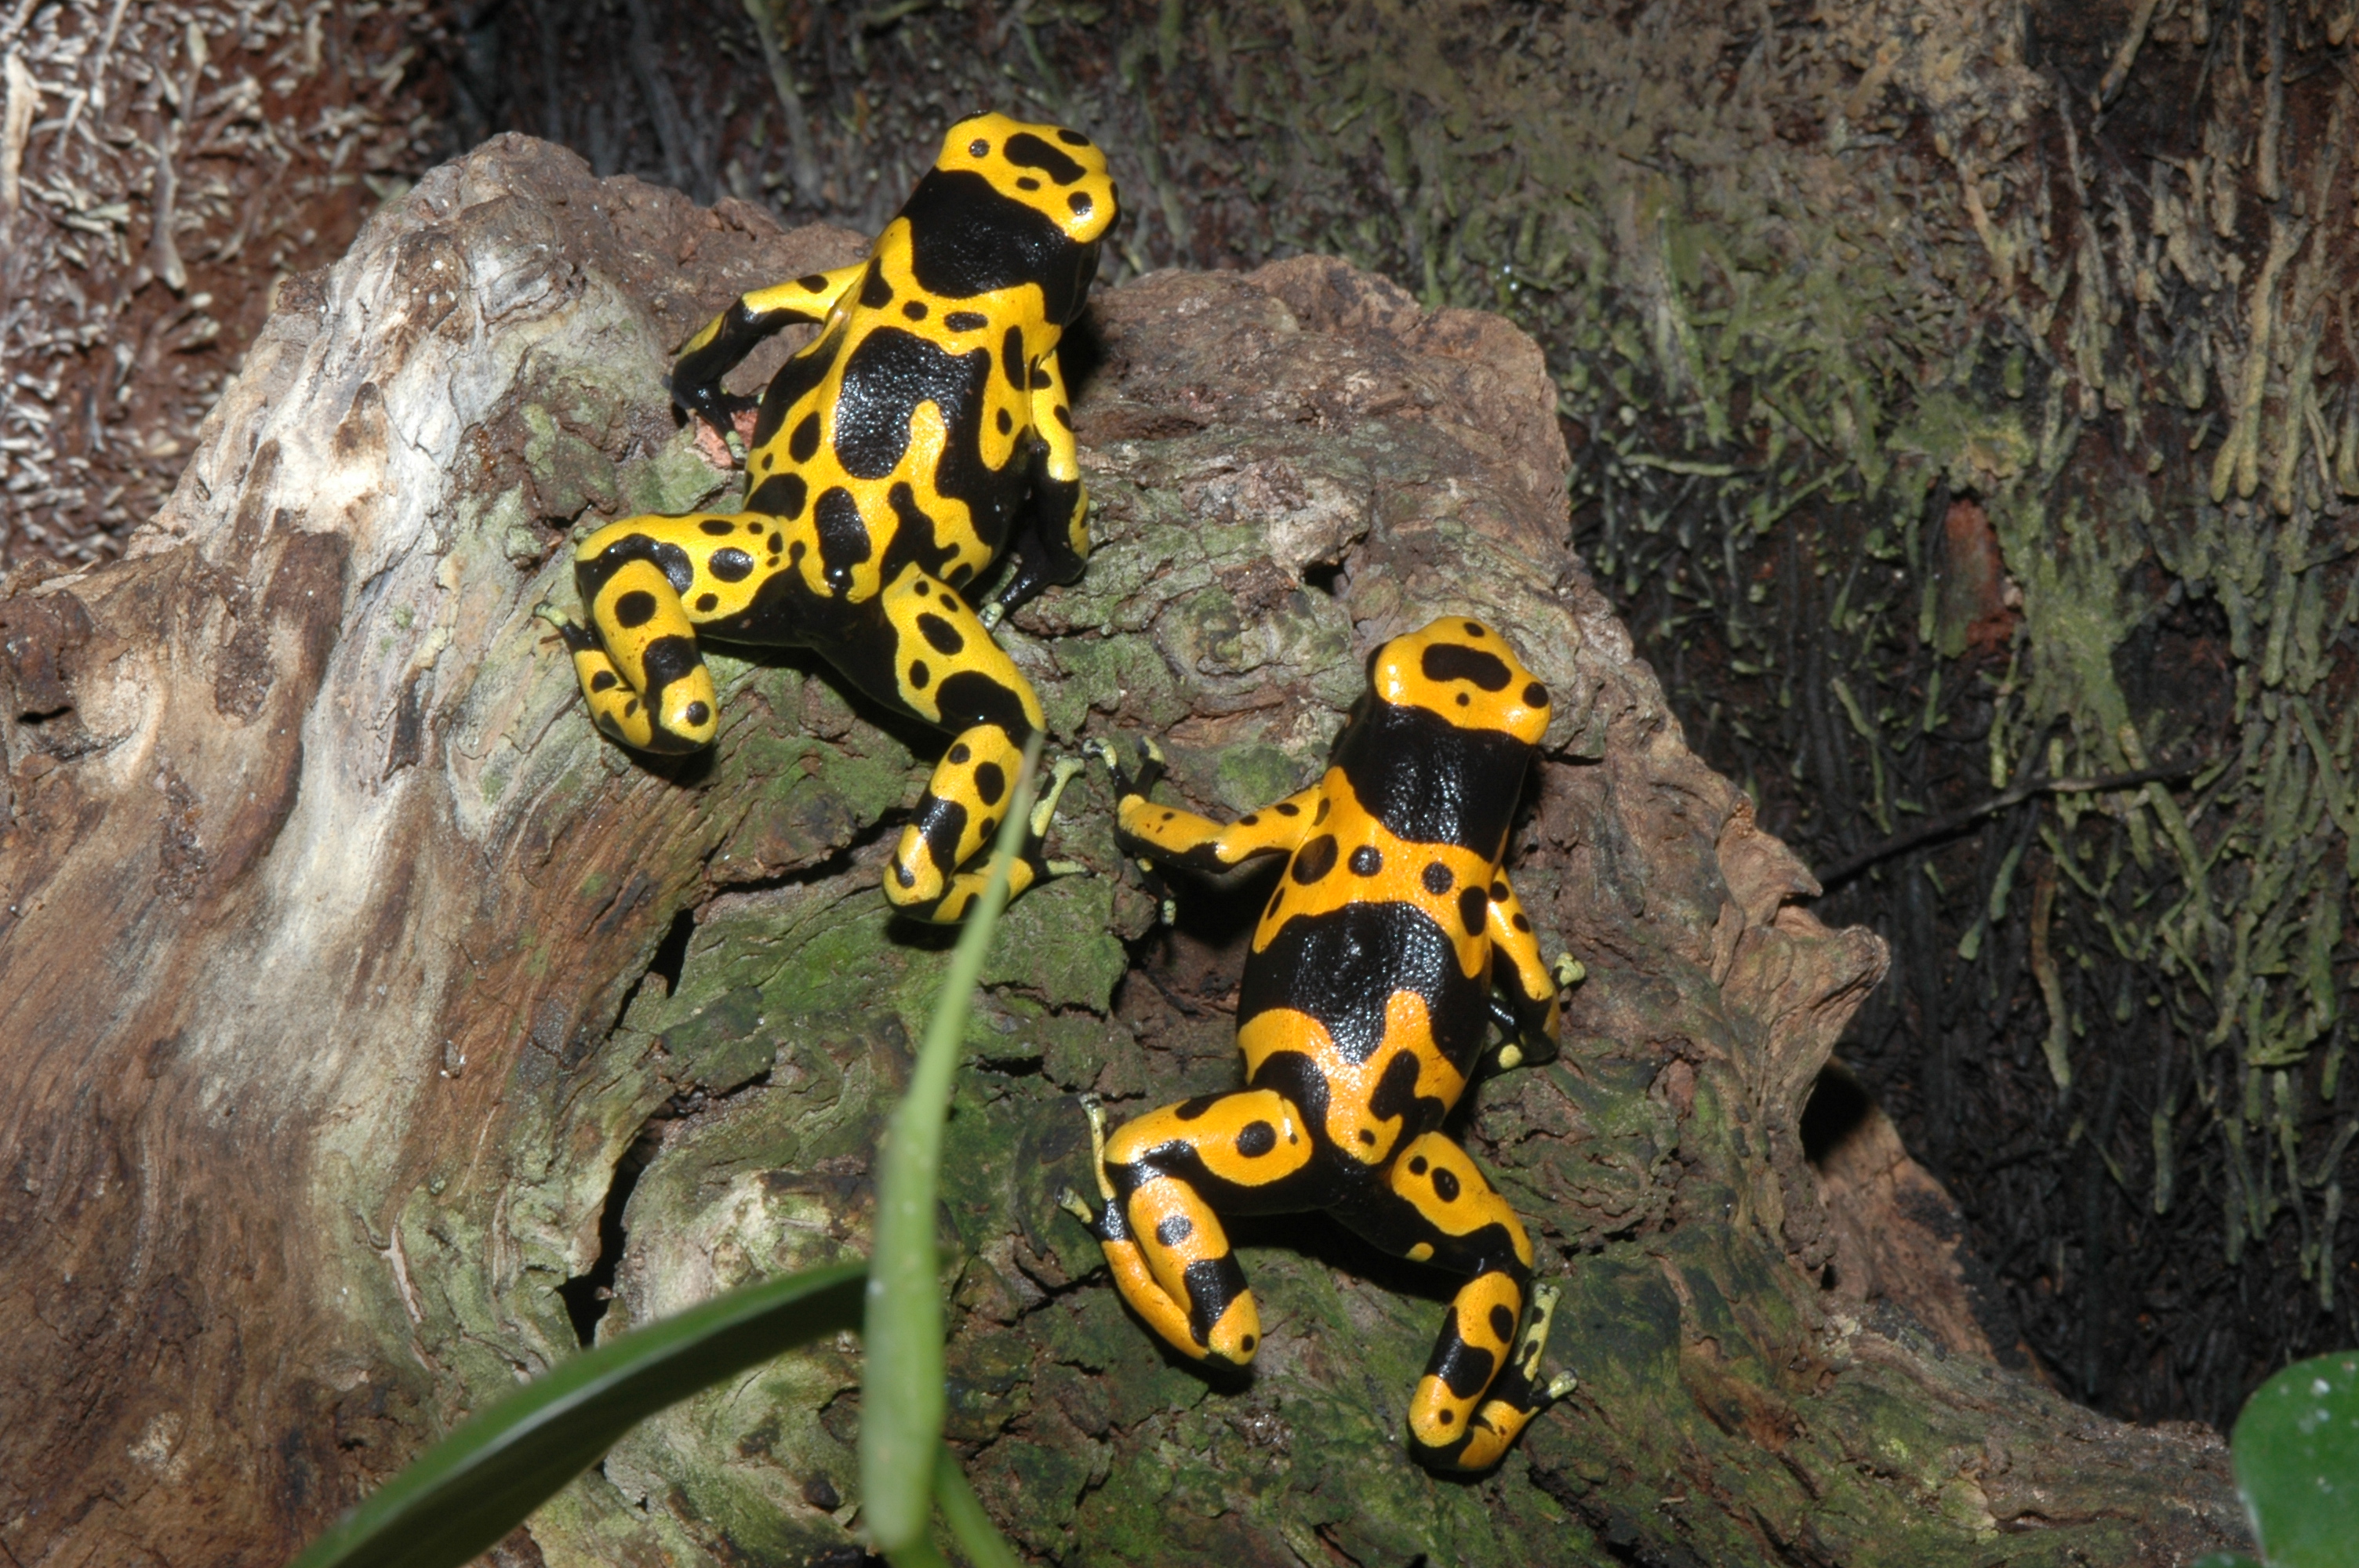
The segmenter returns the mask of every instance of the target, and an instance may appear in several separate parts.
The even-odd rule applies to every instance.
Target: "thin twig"
[[[2145,38],[2158,5],[2158,0],[2142,0],[2125,35],[2095,94],[2094,108],[2102,112],[2124,84]]]
[[[2041,794],[2108,793],[2158,782],[2174,782],[2194,776],[2209,762],[2206,758],[2104,777],[2035,777],[2019,783],[1981,804],[1930,818],[1911,830],[1886,839],[1816,874],[1822,889],[1831,890],[1874,865],[1932,841],[1958,833],[1988,816],[2008,809]]]
[[[85,102],[92,103],[95,109],[103,113],[106,107],[104,79],[128,0],[116,0],[94,59],[87,97],[77,97],[69,109],[57,145],[61,146],[73,129]]]

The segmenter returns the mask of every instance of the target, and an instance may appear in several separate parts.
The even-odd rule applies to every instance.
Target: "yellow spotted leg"
[[[1388,1252],[1472,1277],[1458,1291],[1409,1406],[1410,1445],[1422,1462],[1440,1468],[1479,1471],[1496,1464],[1530,1419],[1574,1386],[1569,1374],[1541,1384],[1538,1371],[1558,1292],[1549,1287],[1533,1292],[1528,1320],[1525,1309],[1533,1256],[1528,1238],[1511,1208],[1462,1149],[1440,1132],[1428,1132],[1403,1149],[1391,1166],[1386,1184],[1338,1204],[1332,1212],[1346,1225]]]
[[[1311,1141],[1296,1107],[1271,1090],[1252,1090],[1190,1100],[1147,1113],[1106,1137],[1098,1106],[1087,1101],[1102,1202],[1094,1210],[1067,1190],[1060,1201],[1098,1237],[1119,1292],[1159,1337],[1190,1358],[1234,1366],[1250,1363],[1260,1339],[1257,1309],[1214,1208],[1234,1213],[1285,1212],[1314,1206]]]
[[[675,530],[696,520],[643,516],[611,525],[586,540],[577,554],[577,579],[590,614],[590,627],[578,626],[545,604],[534,612],[555,627],[568,645],[586,700],[598,728],[634,748],[659,753],[690,752],[710,743],[718,729],[715,688],[699,649],[694,627],[659,554],[658,530]]]

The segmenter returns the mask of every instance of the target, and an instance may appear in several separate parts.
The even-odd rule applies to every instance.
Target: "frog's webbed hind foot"
[[[564,642],[570,652],[580,653],[596,646],[591,631],[578,623],[548,600],[542,600],[532,609],[531,616],[549,624]]]
[[[1089,1122],[1092,1140],[1091,1168],[1101,1196],[1099,1206],[1092,1207],[1071,1186],[1060,1187],[1056,1197],[1059,1206],[1076,1218],[1103,1242],[1121,1228],[1120,1216],[1114,1206],[1116,1195],[1105,1166],[1106,1134],[1103,1107],[1093,1095],[1084,1095],[1079,1098]]]
[[[1158,744],[1144,736],[1136,742],[1140,759],[1135,772],[1125,763],[1120,747],[1111,740],[1097,738],[1087,743],[1086,751],[1106,769],[1115,792],[1118,827],[1125,804],[1134,800],[1145,804],[1148,792],[1162,773],[1167,760]],[[1177,924],[1177,903],[1157,862],[1145,855],[1132,858],[1144,887],[1156,901],[1160,922],[1168,927]]]

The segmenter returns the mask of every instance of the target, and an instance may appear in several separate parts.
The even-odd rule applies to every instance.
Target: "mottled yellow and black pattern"
[[[1439,1125],[1480,1065],[1495,1016],[1508,1027],[1496,1065],[1553,1058],[1558,985],[1499,867],[1514,810],[1549,716],[1549,694],[1496,632],[1455,617],[1386,643],[1370,661],[1371,690],[1352,714],[1320,784],[1226,826],[1149,800],[1156,761],[1122,784],[1118,827],[1126,850],[1148,861],[1215,873],[1263,855],[1289,857],[1254,935],[1240,990],[1238,1033],[1248,1087],[1152,1111],[1104,1137],[1093,1107],[1101,1204],[1067,1203],[1098,1236],[1123,1295],[1161,1337],[1190,1357],[1239,1366],[1253,1357],[1259,1333],[1257,1314],[1218,1216],[1325,1210],[1388,1251],[1465,1276],[1410,1408],[1411,1446],[1429,1465],[1469,1471],[1495,1464],[1527,1422],[1570,1385],[1536,1380],[1555,1292],[1531,1292],[1532,1246],[1512,1209]]]
[[[968,863],[991,841],[1027,739],[1044,724],[1037,696],[990,635],[999,616],[1050,583],[1074,580],[1089,551],[1086,507],[1057,346],[1082,304],[1118,200],[1101,153],[1081,133],[986,114],[951,126],[937,161],[862,264],[745,295],[689,341],[672,373],[679,404],[724,429],[745,402],[722,391],[722,377],[761,341],[789,322],[821,322],[816,341],[788,361],[762,396],[751,438],[745,509],[733,514],[634,517],[598,530],[578,547],[575,568],[589,626],[560,622],[595,722],[621,742],[646,751],[678,753],[708,745],[718,730],[714,688],[699,650],[699,634],[753,643],[814,647],[868,695],[954,733],[886,875],[886,894],[906,911],[932,920],[959,920],[988,876]],[[964,592],[1011,546],[1016,560],[996,602],[978,615]],[[1034,841],[1011,871],[1018,892],[1047,871]]]

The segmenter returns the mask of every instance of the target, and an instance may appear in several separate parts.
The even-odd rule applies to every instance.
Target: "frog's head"
[[[989,113],[963,119],[948,129],[934,168],[943,171],[971,170],[983,176],[998,193],[1041,214],[1073,243],[1093,247],[1111,225],[1118,211],[1117,194],[1102,152],[1084,134],[1068,128],[1020,122],[1004,114]]]
[[[1102,152],[1080,132],[991,113],[963,119],[949,128],[935,165],[906,206],[920,284],[945,297],[970,297],[1029,281],[1040,287],[1048,316],[1061,328],[1078,316],[1097,268],[1100,243],[1119,215],[1118,195]]]
[[[1462,729],[1504,732],[1528,745],[1538,746],[1547,728],[1550,713],[1548,691],[1498,632],[1467,617],[1447,617],[1382,644],[1369,660],[1370,693],[1378,702],[1425,710]]]

